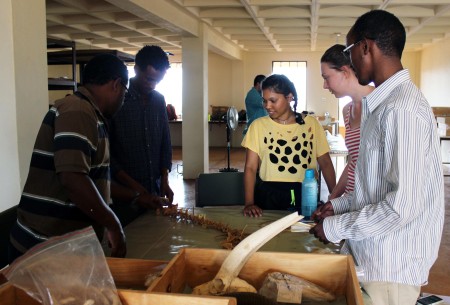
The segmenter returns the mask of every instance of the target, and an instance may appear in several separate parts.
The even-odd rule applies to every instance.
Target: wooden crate
[[[165,268],[169,261],[122,258],[115,258],[107,257],[106,260],[108,264],[111,274],[118,289],[129,289],[146,290],[145,283],[147,276],[151,274],[161,272]]]
[[[143,291],[123,290],[119,289],[118,293],[123,305],[158,305],[162,304],[169,305],[183,305],[187,304],[196,305],[236,305],[236,299],[223,297],[211,297],[176,294],[150,293]],[[43,305],[20,289],[8,283],[0,286],[0,300],[2,305]]]
[[[334,254],[313,254],[270,252],[255,252],[240,272],[239,277],[259,289],[268,273],[275,271],[289,273],[303,278],[323,287],[339,296],[345,295],[348,305],[363,305],[363,299],[356,274],[353,260],[350,256]],[[170,292],[179,293],[189,290],[198,285],[213,279],[229,252],[228,250],[184,248],[170,262],[164,270],[161,276],[149,287],[148,291],[157,292]]]
[[[446,117],[450,116],[450,107],[432,107],[432,110],[435,116],[438,117]]]

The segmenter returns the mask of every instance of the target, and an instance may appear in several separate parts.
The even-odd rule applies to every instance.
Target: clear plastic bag
[[[45,242],[37,245],[11,264],[4,274],[10,283],[20,288],[44,305],[121,305],[115,285],[100,244],[93,229],[90,227],[85,229],[73,232],[65,235],[52,238]]]

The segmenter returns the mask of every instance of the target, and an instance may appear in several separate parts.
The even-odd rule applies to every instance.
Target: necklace
[[[286,120],[274,119],[281,124],[286,125],[289,120],[292,116],[292,113],[290,113],[290,114]]]

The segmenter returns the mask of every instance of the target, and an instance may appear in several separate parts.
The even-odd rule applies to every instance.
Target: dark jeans
[[[301,212],[301,190],[302,182],[268,182],[260,179],[259,175],[257,175],[256,180],[254,194],[255,204],[264,210],[288,210]],[[292,196],[292,189],[295,199],[294,203]]]

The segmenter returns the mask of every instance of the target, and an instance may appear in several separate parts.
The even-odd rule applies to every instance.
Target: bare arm
[[[342,173],[338,182],[333,190],[330,194],[328,200],[330,200],[341,196],[343,195],[346,188],[348,176],[348,162]]]
[[[348,175],[348,166],[350,162],[350,159],[349,159],[346,166],[343,171],[338,182],[336,186],[330,194],[328,200],[329,200],[342,196],[342,195],[345,191],[346,185],[347,185]],[[353,102],[350,102],[343,107],[342,116],[345,119],[349,111],[349,108],[352,103]]]
[[[150,209],[160,209],[165,205],[170,204],[167,199],[154,194],[149,193],[144,188],[144,192],[142,193],[128,186],[112,181],[111,184],[111,195],[114,200],[118,200],[122,202],[128,202],[130,205],[135,203],[142,207]]]
[[[143,194],[147,192],[146,188],[139,183],[130,176],[123,170],[119,170],[116,174],[115,177],[120,183],[128,187],[136,192]]]
[[[247,216],[257,217],[262,215],[262,210],[258,207],[254,201],[254,192],[256,177],[257,172],[259,164],[259,156],[254,152],[247,148],[246,153],[246,159],[244,173],[244,180],[245,200],[244,215]]]
[[[336,176],[333,164],[332,163],[329,153],[327,153],[317,158],[317,160],[321,169],[322,172],[329,191],[331,194],[336,185]]]
[[[111,255],[117,257],[124,257],[126,254],[126,249],[125,236],[121,225],[117,217],[105,202],[99,193],[93,182],[86,174],[71,172],[64,172],[59,174],[59,178],[63,186],[68,190],[71,201],[84,213],[92,219],[107,229],[107,235],[111,248]]]

